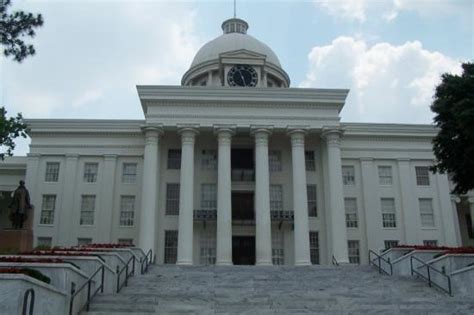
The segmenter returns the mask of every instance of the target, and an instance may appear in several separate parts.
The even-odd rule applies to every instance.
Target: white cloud
[[[382,1],[368,0],[314,0],[314,4],[329,14],[339,18],[351,21],[365,22],[368,16],[376,18],[382,17],[385,21],[392,21],[397,18],[401,11],[414,12],[423,17],[445,16],[456,15],[471,14],[473,5],[471,0],[458,0],[454,1],[442,0],[386,0]]]
[[[431,123],[432,115],[429,108],[434,91],[434,87],[439,83],[440,75],[445,72],[460,73],[460,63],[438,52],[432,52],[423,48],[421,43],[416,41],[397,46],[384,42],[370,46],[363,40],[350,37],[337,37],[330,45],[313,48],[309,55],[309,70],[305,80],[299,86],[304,87],[331,88],[350,88],[350,93],[341,117],[346,121],[370,122],[419,123]]]

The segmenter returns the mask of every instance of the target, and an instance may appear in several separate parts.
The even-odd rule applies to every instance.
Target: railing
[[[87,299],[85,307],[87,312],[89,311],[90,303],[92,299],[99,291],[102,293],[104,292],[104,286],[105,266],[101,265],[88,279],[88,280],[83,283],[76,291],[74,282],[71,287],[71,296],[70,301],[69,314],[72,315],[73,311],[74,300],[79,293],[85,288],[87,287]],[[93,279],[100,271],[101,273],[101,283],[99,287],[91,294],[91,287]]]
[[[253,169],[232,169],[231,172],[231,181],[240,182],[251,182],[255,181],[255,170]]]
[[[414,256],[411,256],[410,259],[411,275],[414,276],[415,274],[419,277],[423,279],[428,282],[429,287],[435,286],[436,287],[449,294],[450,295],[452,295],[451,280],[450,276],[446,275],[444,272],[439,270],[428,264],[422,260]],[[433,281],[431,274],[433,271],[436,273],[441,275],[447,279],[448,288],[447,289]],[[415,260],[420,263],[423,267],[427,267],[426,268],[427,275],[426,276],[423,274],[419,272],[416,269],[413,264],[413,260]]]
[[[383,273],[387,275],[393,275],[393,267],[390,261],[381,256],[375,252],[371,250],[369,250],[369,256],[368,254],[369,264],[370,264],[376,267],[377,267],[379,273],[381,274]],[[386,271],[382,266],[382,262],[385,262],[390,268],[390,272]],[[372,261],[372,256],[370,255],[375,255],[377,259],[373,260]],[[375,262],[376,260],[377,262],[377,263]]]
[[[128,278],[132,276],[135,272],[135,257],[133,254],[128,261],[126,263],[122,269],[121,270],[119,266],[116,267],[117,279],[117,294],[125,284],[126,287],[128,284]],[[121,285],[120,282],[121,274],[125,271],[125,279],[124,281]],[[131,271],[130,273],[129,271],[129,267],[130,263],[132,264]]]
[[[153,258],[153,254],[152,249],[150,249],[145,256],[143,260],[142,259],[140,263],[141,265],[141,274],[143,274],[148,271],[148,266],[154,262]]]
[[[34,289],[30,288],[31,289],[26,290],[24,294],[23,305],[22,311],[22,315],[32,315],[34,314],[35,294]],[[28,309],[28,297],[31,296],[29,312]]]
[[[336,266],[339,266],[339,264],[335,257],[334,256],[333,254],[332,256],[332,264]]]
[[[271,220],[274,221],[288,221],[293,222],[294,220],[294,211],[290,210],[272,210],[271,213]]]
[[[194,220],[211,221],[215,221],[217,218],[217,210],[210,210],[204,209],[206,210],[194,210],[193,214]]]

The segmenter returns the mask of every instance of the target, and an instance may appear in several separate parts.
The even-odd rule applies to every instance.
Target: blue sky
[[[350,88],[351,90],[342,114],[342,121],[406,123],[430,123],[432,118],[429,108],[434,87],[439,81],[439,74],[446,72],[459,73],[461,62],[474,59],[474,0],[420,0],[254,1],[237,1],[237,15],[250,23],[249,34],[264,42],[274,50],[291,79],[293,87]],[[32,1],[15,0],[14,8],[43,14],[45,23],[33,41],[37,49],[37,55],[19,64],[2,57],[0,68],[0,100],[10,113],[21,112],[28,118],[116,118],[139,119],[143,116],[135,88],[136,84],[178,85],[198,49],[205,43],[221,34],[220,23],[233,15],[233,0],[195,1]],[[26,154],[28,141],[19,143],[17,154]]]

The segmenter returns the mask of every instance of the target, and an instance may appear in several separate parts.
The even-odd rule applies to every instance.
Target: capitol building
[[[21,178],[25,180],[35,207],[31,224],[34,245],[65,246],[92,243],[132,243],[155,253],[157,264],[203,265],[298,265],[342,263],[368,263],[368,250],[378,251],[399,244],[415,244],[457,246],[474,244],[474,198],[451,196],[448,175],[429,172],[434,160],[431,141],[438,131],[430,125],[343,123],[340,117],[349,89],[291,88],[289,77],[272,48],[248,34],[249,25],[243,19],[233,18],[222,22],[222,35],[204,45],[196,54],[187,72],[183,75],[180,86],[136,86],[144,116],[143,120],[26,119],[32,143],[27,157],[14,157],[0,164],[0,191],[12,192]],[[0,217],[1,228],[9,224],[3,211]]]

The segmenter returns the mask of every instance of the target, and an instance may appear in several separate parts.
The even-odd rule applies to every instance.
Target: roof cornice
[[[138,120],[100,119],[25,119],[25,123],[32,134],[45,133],[52,133],[56,134],[61,133],[97,134],[99,133],[114,134],[141,134],[142,132],[140,127],[146,122],[143,120]]]
[[[404,124],[382,123],[341,123],[341,125],[345,131],[345,137],[350,136],[385,136],[414,137],[412,136],[421,137],[427,137],[431,138],[437,135],[438,129],[434,125],[426,124]]]

